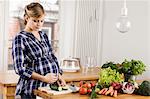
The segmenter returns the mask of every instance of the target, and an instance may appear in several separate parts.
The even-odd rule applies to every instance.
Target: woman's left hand
[[[66,86],[66,82],[60,74],[59,75],[58,82],[60,85],[61,86]]]

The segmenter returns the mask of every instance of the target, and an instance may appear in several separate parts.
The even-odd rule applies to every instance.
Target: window
[[[58,0],[9,0],[9,7],[8,11],[9,15],[7,25],[8,23],[8,36],[7,34],[8,42],[8,56],[7,60],[8,65],[7,70],[11,70],[13,69],[12,62],[12,41],[16,34],[22,30],[24,29],[23,19],[24,9],[25,5],[29,4],[29,3],[34,1],[39,2],[42,4],[46,12],[45,22],[43,27],[42,30],[46,32],[49,37],[50,40],[54,51],[57,57],[59,55],[59,51],[58,42],[59,44],[58,35],[58,26],[59,28],[58,21],[59,9]]]

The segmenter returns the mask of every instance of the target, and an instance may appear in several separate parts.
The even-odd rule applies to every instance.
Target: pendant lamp
[[[121,7],[121,15],[118,19],[116,23],[116,27],[119,32],[124,33],[125,33],[129,31],[131,27],[131,24],[128,18],[128,10],[126,6],[126,0],[124,0],[123,7],[122,9]]]

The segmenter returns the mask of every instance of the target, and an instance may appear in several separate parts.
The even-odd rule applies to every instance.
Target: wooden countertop
[[[101,70],[97,67],[95,68],[92,69],[94,70],[89,70],[86,74],[80,73],[82,72],[70,73],[64,73],[63,76],[66,82],[75,81],[88,80],[98,80],[99,78],[99,70]]]
[[[0,85],[7,86],[16,86],[17,82],[18,82],[19,76],[13,72],[0,72]]]
[[[88,95],[81,95],[78,93],[74,93],[59,95],[52,95],[48,94],[45,92],[43,92],[39,90],[34,90],[34,94],[41,97],[45,99],[71,99],[69,98],[74,99],[89,99],[90,96]],[[72,73],[72,75],[66,73],[64,76],[66,77],[64,77],[67,81],[74,80],[79,81],[85,79],[91,80],[91,79],[95,80],[93,79],[97,80],[99,76],[98,74],[100,73],[98,73],[99,71],[100,70],[95,68],[93,72],[90,72],[84,75],[85,74],[75,73],[76,74]],[[118,94],[117,99],[150,99],[150,96],[143,96],[137,95],[131,94],[133,95],[125,94]],[[107,99],[114,99],[114,97],[106,96],[102,95],[98,95],[98,98]],[[142,80],[138,80],[138,82],[144,81]],[[148,78],[147,80],[149,80]]]
[[[88,95],[81,95],[78,93],[74,93],[59,95],[53,95],[53,96],[39,90],[34,90],[34,94],[39,96],[45,99],[89,99],[90,96]],[[150,99],[150,96],[143,96],[131,94],[132,95],[126,94],[118,94],[117,99]],[[99,98],[104,99],[116,99],[113,97],[101,95],[98,95],[98,99],[101,99]]]
[[[67,83],[68,82],[73,81],[88,80],[97,80],[99,78],[98,71],[99,73],[99,68],[94,68],[94,70],[92,71],[88,71],[88,73],[84,74],[80,72],[70,73],[64,72],[63,76]],[[0,85],[7,86],[16,86],[17,82],[18,82],[19,76],[13,72],[1,72],[0,75]]]

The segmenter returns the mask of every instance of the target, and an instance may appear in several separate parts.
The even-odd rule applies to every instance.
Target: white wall
[[[123,34],[118,32],[115,26],[117,19],[120,15],[121,8],[123,7],[123,0],[103,0],[104,2],[104,11],[103,20],[101,24],[103,24],[102,37],[102,55],[101,53],[102,59],[99,60],[102,61],[102,64],[106,62],[107,61],[121,62],[125,59],[135,59],[142,60],[147,66],[147,70],[142,77],[144,76],[147,77],[150,73],[150,65],[149,67],[150,61],[150,33],[149,35],[150,29],[148,28],[150,25],[150,1],[148,0],[127,0],[128,15],[129,19],[131,22],[131,30],[128,32]],[[61,16],[60,24],[61,22],[60,32],[60,36],[61,40],[60,44],[61,46],[60,50],[61,50],[60,54],[61,58],[63,57],[72,56],[73,54],[72,52],[74,48],[74,44],[72,40],[74,39],[74,26],[76,14],[75,11],[77,10],[75,9],[76,5],[74,1],[66,0],[65,0],[65,4],[62,4],[61,9]]]
[[[9,12],[8,14],[9,8],[8,10],[9,7],[8,2],[10,1],[6,0],[1,0],[0,2],[1,4],[0,9],[1,7],[0,12],[2,13],[0,13],[2,18],[0,20],[1,21],[0,24],[1,24],[0,29],[0,33],[1,31],[0,36],[0,57],[1,55],[0,60],[0,71],[7,71],[8,69],[8,65],[7,67],[8,63],[8,26]]]
[[[118,32],[115,27],[115,24],[117,19],[120,15],[120,10],[123,5],[123,0],[112,0],[114,1],[109,0],[105,0],[104,9],[104,22],[103,39],[103,43],[102,62],[104,63],[107,61],[121,62],[125,59],[136,59],[141,60],[149,67],[150,62],[149,57],[150,56],[149,51],[150,53],[149,46],[150,46],[149,39],[150,39],[148,27],[150,26],[148,25],[150,17],[148,16],[150,12],[149,11],[149,5],[148,7],[149,0],[127,0],[128,15],[132,25],[131,30],[128,32],[123,34]],[[149,72],[148,70],[146,73],[146,75],[148,71]]]
[[[3,40],[3,34],[2,29],[3,19],[2,21],[3,17],[2,15],[3,11],[3,6],[4,8],[3,3],[4,2],[0,1],[0,57],[1,55],[0,60],[0,71],[2,71],[3,67],[3,42],[2,44]],[[2,94],[0,94],[0,99],[2,99]]]
[[[4,13],[4,2],[2,1],[0,1],[0,71],[3,71],[3,67],[4,69],[3,64],[3,58],[4,54],[3,56],[4,51],[3,46],[4,48],[4,43],[3,45],[4,39],[4,32],[3,34],[4,30],[4,15],[3,17]]]
[[[117,19],[120,15],[120,10],[122,6],[122,4],[121,0],[119,1],[108,1],[106,0],[105,4],[104,16],[105,17],[103,35],[103,62],[107,61],[108,60],[113,60],[118,62],[124,60],[125,58],[130,59],[134,58],[135,59],[139,59],[143,60],[147,65],[148,63],[148,22],[148,3],[145,1],[128,1],[127,3],[129,20],[131,21],[132,26],[130,31],[126,33],[119,33],[116,28],[115,25]]]

